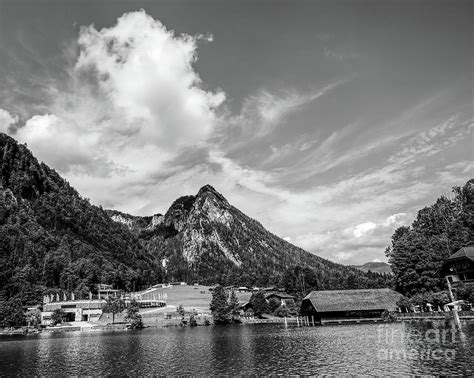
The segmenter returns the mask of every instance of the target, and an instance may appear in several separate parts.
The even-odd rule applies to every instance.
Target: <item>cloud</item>
[[[336,48],[325,48],[324,51],[324,56],[330,60],[341,61],[355,60],[356,59],[360,56],[358,53],[348,50],[350,49]]]
[[[370,261],[377,258],[380,262],[381,253],[389,243],[390,237],[396,228],[408,224],[412,221],[412,217],[404,213],[393,214],[377,222],[370,221],[350,226],[344,229],[335,229],[319,233],[313,232],[306,234],[300,235],[295,239],[295,243],[300,246],[341,262],[358,260],[359,262]]]
[[[420,157],[426,158],[433,155],[454,145],[465,138],[474,124],[473,120],[462,120],[459,114],[455,114],[445,121],[437,125],[419,133],[411,138],[403,144],[400,151],[389,158],[389,162],[403,164],[411,163]]]
[[[6,110],[1,108],[0,109],[0,132],[8,133],[11,126],[15,125],[19,120],[18,116],[12,114]]]
[[[150,140],[164,148],[171,149],[185,145],[194,144],[207,139],[215,126],[216,118],[215,109],[225,100],[225,95],[222,91],[212,92],[206,91],[201,88],[202,81],[191,65],[197,60],[196,50],[198,41],[205,38],[202,36],[176,35],[143,11],[124,14],[119,18],[115,26],[98,31],[92,26],[82,28],[79,37],[80,55],[76,64],[76,70],[81,73],[93,75],[101,93],[109,99],[114,110],[121,114],[121,121],[125,126],[113,126],[117,132],[138,134],[137,138],[144,144]]]
[[[184,151],[189,152],[206,145],[213,134],[219,120],[218,109],[225,99],[225,93],[219,90],[214,92],[204,89],[204,84],[193,66],[197,58],[197,43],[213,41],[211,36],[177,35],[142,10],[122,15],[114,26],[97,30],[94,26],[82,27],[78,38],[79,54],[68,72],[68,82],[64,84],[65,92],[56,87],[47,91],[52,100],[47,113],[34,115],[16,132],[15,137],[29,146],[39,158],[59,170],[84,194],[109,204],[125,202],[128,195],[141,193],[146,187],[159,184],[161,178],[177,170],[169,163]],[[4,129],[18,120],[15,116],[6,117],[4,111],[0,114]],[[103,193],[102,187],[113,187],[113,192]]]
[[[239,131],[241,139],[246,140],[250,138],[260,138],[265,136],[275,130],[286,118],[306,105],[329,93],[335,89],[351,80],[353,78],[343,78],[335,81],[321,88],[307,93],[303,93],[295,90],[288,90],[278,93],[272,92],[262,89],[259,92],[244,99],[243,105],[239,115],[231,117],[228,121]],[[237,135],[233,134],[233,138]]]
[[[366,223],[362,223],[356,226],[355,227],[352,233],[356,238],[360,238],[369,233],[377,227],[377,225],[375,223],[371,222],[364,222]]]

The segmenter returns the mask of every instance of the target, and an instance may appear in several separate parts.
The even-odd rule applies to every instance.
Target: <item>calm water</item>
[[[46,333],[32,336],[0,337],[0,374],[5,375],[49,375],[54,373],[63,375],[150,374],[193,374],[206,375],[229,374],[396,374],[474,374],[474,323],[464,323],[463,333],[453,333],[447,324],[407,324],[397,323],[386,325],[350,325],[303,328],[287,328],[277,325],[146,329],[141,331],[93,332],[53,334]]]

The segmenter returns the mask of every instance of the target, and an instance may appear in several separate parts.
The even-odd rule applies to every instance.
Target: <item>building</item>
[[[446,259],[440,270],[440,274],[446,277],[446,278],[452,286],[456,286],[462,282],[470,283],[474,284],[474,245],[469,247],[464,247],[460,249],[455,253]]]
[[[359,290],[343,290],[313,291],[303,299],[301,307],[301,313],[305,316],[312,316],[315,322],[323,323],[327,321],[338,319],[345,320],[349,319],[380,318],[385,311],[393,312],[398,310],[397,302],[404,296],[390,289],[361,289]]]
[[[159,307],[166,307],[166,303],[168,295],[162,288],[154,286],[144,291],[138,292],[133,292],[125,295],[123,299],[127,302],[130,302],[130,300],[134,299],[137,301],[140,308]]]
[[[112,285],[102,284],[98,284],[97,286],[98,298],[101,299],[106,299],[110,297],[114,297],[115,298],[120,297],[122,293],[120,290],[114,289],[113,289]]]
[[[265,298],[268,302],[273,299],[274,300],[278,301],[280,306],[289,307],[291,307],[295,305],[295,297],[285,293],[274,292],[266,295]]]
[[[50,325],[52,312],[57,309],[62,309],[65,313],[65,321],[68,322],[84,321],[93,322],[97,322],[102,314],[102,308],[106,301],[102,299],[96,299],[92,300],[86,299],[88,300],[74,300],[45,303],[43,305],[43,310],[41,314],[41,325]]]

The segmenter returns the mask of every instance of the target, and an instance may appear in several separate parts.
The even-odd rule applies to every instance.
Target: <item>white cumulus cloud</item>
[[[362,223],[356,226],[353,231],[353,235],[357,238],[363,237],[365,235],[376,228],[377,226],[375,223],[371,222],[364,222],[366,223]]]
[[[10,127],[18,122],[18,116],[12,114],[8,111],[4,109],[0,108],[0,132],[8,133]]]
[[[225,93],[219,90],[213,92],[204,88],[201,78],[194,68],[199,40],[207,43],[213,40],[211,36],[178,35],[142,11],[123,14],[112,27],[97,30],[94,26],[82,27],[78,37],[79,55],[69,71],[69,80],[66,91],[52,90],[54,98],[47,114],[38,114],[29,119],[14,135],[19,140],[26,143],[39,159],[56,168],[83,194],[107,206],[128,202],[139,208],[144,205],[143,193],[156,185],[174,169],[169,162],[178,157],[182,152],[205,147],[213,133],[219,120],[218,109],[225,99]],[[0,127],[5,130],[19,119],[2,110],[0,114]],[[104,187],[112,188],[105,193]]]

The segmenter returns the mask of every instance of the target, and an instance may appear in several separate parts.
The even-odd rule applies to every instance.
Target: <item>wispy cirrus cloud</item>
[[[251,138],[261,138],[273,132],[288,116],[320,98],[334,90],[338,87],[347,83],[352,79],[352,77],[337,80],[319,89],[305,93],[294,90],[285,90],[279,93],[271,92],[267,90],[263,89],[256,94],[249,96],[244,100],[240,114],[231,117],[225,121],[230,123],[233,127],[239,131],[232,136],[245,140]]]
[[[436,154],[445,149],[451,147],[461,140],[468,136],[474,124],[474,119],[461,119],[460,114],[455,114],[445,121],[422,132],[414,136],[402,145],[401,150],[389,158],[389,162],[393,163],[406,164],[414,161],[420,157],[425,158]]]

